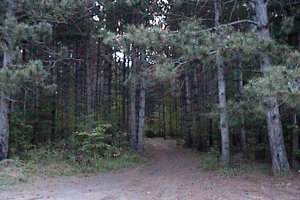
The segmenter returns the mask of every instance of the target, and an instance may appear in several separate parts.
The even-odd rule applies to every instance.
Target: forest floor
[[[201,200],[242,199],[253,199],[260,200],[264,199],[293,200],[300,200],[300,176],[299,174],[288,177],[272,177],[268,175],[258,174],[254,175],[232,176],[227,177],[216,172],[208,172],[201,170],[201,164],[198,153],[180,147],[176,145],[176,141],[157,138],[157,139],[147,139],[146,152],[147,162],[137,167],[128,168],[99,174],[95,174],[46,178],[37,177],[32,181],[22,184],[11,186],[4,188],[0,191],[0,199],[71,199],[82,199],[86,200],[90,199],[105,200],[156,200],[160,199],[167,200],[190,200],[197,199]]]

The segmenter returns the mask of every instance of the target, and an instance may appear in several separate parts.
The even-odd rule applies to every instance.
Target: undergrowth
[[[269,173],[268,168],[269,170],[269,166],[265,163],[259,163],[255,162],[252,158],[246,157],[245,157],[240,153],[241,154],[236,154],[231,156],[231,162],[230,167],[225,168],[221,166],[220,165],[220,154],[218,150],[213,148],[208,151],[208,152],[200,154],[200,165],[202,170],[209,171],[214,171],[220,173],[220,174],[229,177],[227,176],[249,175],[253,175],[261,173]]]
[[[87,131],[81,131],[75,133],[68,139],[55,144],[48,144],[38,148],[33,148],[23,152],[21,157],[14,155],[13,160],[5,160],[0,163],[0,186],[8,185],[23,182],[34,176],[50,177],[57,176],[66,176],[84,173],[88,173],[103,172],[111,170],[115,170],[140,164],[144,161],[144,157],[135,151],[131,150],[128,145],[126,134],[118,132],[116,133],[111,129],[111,125],[107,124],[101,124],[94,129]]]
[[[81,173],[102,172],[110,170],[114,170],[122,168],[136,165],[142,163],[144,159],[141,155],[134,151],[127,148],[122,149],[121,155],[117,157],[100,157],[96,159],[89,157],[81,160],[73,152],[69,151],[63,151],[44,148],[40,149],[34,150],[27,155],[32,157],[24,161],[25,169],[32,174],[40,174],[49,176],[72,175],[76,174]]]

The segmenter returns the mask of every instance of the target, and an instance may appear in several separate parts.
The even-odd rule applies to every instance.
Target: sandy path
[[[257,199],[300,200],[300,176],[285,178],[274,178],[262,175],[258,177],[236,177],[226,178],[215,173],[209,172],[204,172],[199,169],[200,164],[199,157],[190,151],[177,147],[174,140],[152,139],[147,141],[146,154],[148,158],[148,162],[142,166],[106,173],[86,177],[82,176],[64,177],[51,178],[47,179],[38,178],[34,182],[10,187],[0,192],[0,200],[9,199],[87,199],[107,200],[154,200],[158,199],[169,200],[190,200],[197,199],[201,200],[242,199]]]

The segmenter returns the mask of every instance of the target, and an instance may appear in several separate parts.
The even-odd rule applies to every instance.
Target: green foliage
[[[263,99],[274,96],[277,96],[282,102],[291,107],[296,107],[299,101],[300,96],[299,89],[298,79],[300,76],[300,72],[299,68],[290,68],[283,66],[272,66],[264,75],[264,76],[251,79],[245,87],[243,93],[244,97],[250,101],[255,102],[257,108],[259,104],[264,103]]]
[[[219,149],[211,148],[207,153],[200,155],[201,168],[204,170],[208,171],[212,170],[212,171],[216,170],[220,168],[219,163],[220,154],[218,150]]]
[[[8,68],[1,68],[0,71],[0,91],[2,91],[9,94],[14,93],[15,93],[21,88],[20,85],[27,83],[28,83],[32,86],[36,86],[45,84],[43,82],[49,74],[45,71],[43,64],[40,60],[36,60],[34,61],[29,61],[27,64],[23,65],[11,66]]]
[[[165,80],[170,80],[176,78],[177,75],[176,68],[175,68],[173,63],[167,62],[164,60],[162,60],[157,62],[155,70],[155,75],[158,79],[162,81]]]
[[[26,152],[26,158],[18,161],[20,164],[21,169],[25,177],[31,177],[36,175],[57,176],[61,176],[63,175],[68,176],[80,173],[103,172],[110,170],[114,170],[136,165],[144,162],[144,158],[139,154],[134,151],[128,149],[124,149],[121,156],[117,157],[109,157],[101,158],[93,160],[90,159],[88,164],[86,163],[82,163],[80,159],[75,155],[73,150],[67,148],[63,149],[57,147],[55,148],[51,145],[45,145],[44,147],[37,149],[33,149]],[[29,178],[24,178],[25,181]],[[17,160],[19,158],[14,158]]]
[[[2,31],[8,33],[11,38],[12,45],[16,45],[19,46],[22,42],[26,41],[43,42],[47,42],[51,39],[52,33],[52,25],[48,23],[44,22],[39,23],[31,25],[27,23],[19,23],[16,18],[12,18],[10,19],[6,19],[3,26],[0,26],[0,31]],[[5,43],[0,43],[2,48],[7,48],[6,46]],[[7,47],[9,48],[13,48],[11,47]]]
[[[20,152],[23,152],[28,150],[32,148],[34,146],[29,143],[32,137],[32,135],[33,127],[27,122],[22,114],[17,112],[14,112],[11,116],[10,120],[11,130],[9,142],[10,144],[10,154],[12,155],[16,155]]]
[[[220,173],[222,175],[228,177],[228,176],[247,175],[262,173],[265,173],[269,167],[265,164],[260,164],[256,163],[248,158],[243,157],[241,154],[233,155],[232,157],[231,164],[230,168],[222,168],[219,161],[220,157],[220,153],[219,153],[218,149],[211,148],[209,152],[200,155],[200,164],[202,169],[206,171],[216,171]]]
[[[120,156],[121,152],[120,151],[120,147],[116,145],[118,145],[122,143],[121,138],[119,134],[114,135],[111,131],[112,126],[109,124],[101,124],[91,131],[87,131],[77,132],[75,134],[75,138],[78,139],[79,150],[85,155],[83,156],[87,156],[97,159],[95,158],[108,157],[116,157]]]
[[[281,32],[285,32],[283,33],[288,34],[292,32],[294,28],[294,25],[295,21],[294,23],[295,17],[293,16],[294,17],[289,17],[285,16],[282,21],[282,23]]]

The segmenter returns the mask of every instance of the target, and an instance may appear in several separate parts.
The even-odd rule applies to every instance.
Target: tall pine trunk
[[[9,102],[6,98],[6,95],[2,92],[1,91],[0,98],[0,161],[7,158],[8,154],[8,149],[9,131]]]
[[[136,112],[136,86],[135,79],[130,81],[131,82],[129,90],[129,97],[130,103],[129,110],[130,108],[129,114],[130,114],[129,118],[130,140],[130,144],[133,149],[137,149],[137,133]],[[132,66],[131,71],[131,78],[133,79],[133,76],[135,76],[135,67],[137,66]]]
[[[240,133],[241,147],[243,152],[245,152],[247,148],[247,137],[245,127],[245,119],[243,113],[241,116],[241,122]],[[238,89],[240,93],[242,91],[244,86],[243,81],[243,73],[241,69],[240,67],[238,74]]]
[[[165,92],[164,83],[162,83],[161,88],[161,93],[162,109],[162,117],[163,135],[164,139],[168,138],[167,137],[166,128],[166,121],[165,117],[166,119],[165,114],[166,116],[165,109]]]
[[[229,132],[227,115],[226,102],[226,88],[224,64],[220,51],[221,50],[217,50],[216,61],[217,68],[218,88],[219,107],[220,111],[220,119],[221,141],[221,158],[220,165],[224,167],[228,167],[230,163],[230,151]],[[215,24],[218,29],[220,26],[220,22],[222,10],[222,5],[220,0],[216,0],[215,3]]]
[[[279,173],[289,173],[290,171],[289,163],[288,163],[284,141],[283,137],[283,133],[278,103],[277,97],[272,96],[265,99],[267,105],[266,118],[267,123],[268,131],[269,142],[272,160],[272,170],[274,174]],[[264,39],[269,39],[270,35],[268,27],[268,14],[266,2],[263,0],[254,0],[249,2],[254,4],[256,16],[256,20],[258,25],[258,36]],[[270,60],[268,56],[261,51],[260,58],[261,69],[264,73],[271,68]]]
[[[184,122],[183,126],[184,132],[184,140],[185,142],[184,146],[186,147],[190,147],[192,146],[191,129],[191,102],[189,82],[189,76],[186,68],[184,76],[184,107],[185,105],[184,114]]]
[[[299,133],[298,122],[297,115],[295,112],[293,115],[293,124],[292,141],[292,167],[297,170],[299,169],[299,161],[296,154],[299,150]]]
[[[139,101],[139,106],[138,123],[138,132],[137,139],[138,137],[137,144],[137,149],[139,152],[143,152],[144,148],[143,137],[144,128],[145,120],[145,104],[146,92],[145,83],[143,79],[140,80]]]
[[[6,159],[8,155],[9,132],[9,116],[10,104],[8,98],[9,100],[9,94],[5,93],[5,91],[0,91],[0,160]],[[4,36],[7,43],[7,48],[4,49],[3,54],[3,68],[9,68],[12,63],[12,38],[7,34],[9,33],[4,33],[5,35]],[[6,19],[10,19],[14,17],[14,13],[13,9],[15,5],[15,1],[13,0],[8,1],[8,5],[6,13]]]
[[[205,145],[204,144],[204,139],[201,128],[200,107],[201,104],[200,103],[199,91],[198,78],[197,70],[195,68],[194,70],[194,75],[193,79],[194,93],[193,97],[194,99],[193,103],[194,105],[194,114],[195,120],[196,126],[195,124],[196,132],[196,147],[198,150],[202,150],[203,149]]]

